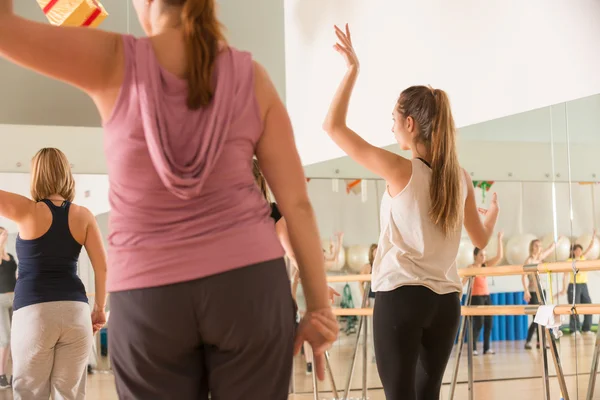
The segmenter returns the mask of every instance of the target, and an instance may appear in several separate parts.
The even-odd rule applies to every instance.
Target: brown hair
[[[540,241],[539,239],[535,239],[531,241],[529,247],[529,255],[532,256],[533,248],[535,243],[540,243]]]
[[[255,157],[253,160],[253,172],[255,181],[262,193],[267,202],[271,203],[271,197],[269,189],[266,180],[259,167],[258,161]]]
[[[47,198],[52,195],[56,194],[61,196],[66,200],[73,202],[75,195],[75,183],[69,162],[64,153],[55,148],[42,148],[33,158],[32,162],[31,177],[31,195],[33,200],[40,201]]]
[[[374,262],[374,257],[373,252],[378,246],[377,244],[373,244],[370,246],[369,253],[369,263],[372,267]]]
[[[216,15],[216,0],[162,0],[168,5],[182,7],[181,18],[186,44],[188,95],[187,105],[191,109],[196,109],[208,105],[213,98],[214,88],[212,77],[215,63],[219,53],[221,44],[226,42],[223,32],[223,28]]]
[[[412,117],[418,129],[418,142],[424,144],[431,157],[431,163],[432,175],[430,189],[431,208],[429,214],[433,223],[440,228],[445,235],[460,228],[460,224],[462,212],[462,172],[458,160],[456,148],[456,131],[448,96],[443,90],[422,86],[412,86],[403,91],[399,98],[397,105],[398,112],[405,118]]]

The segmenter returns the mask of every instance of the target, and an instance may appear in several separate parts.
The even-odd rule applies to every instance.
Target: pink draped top
[[[108,290],[112,292],[165,285],[197,279],[284,256],[284,253],[276,234],[269,207],[254,181],[252,170],[252,158],[263,129],[254,87],[254,68],[251,54],[231,48],[224,49],[217,60],[213,77],[216,88],[212,104],[196,111],[187,108],[187,82],[163,69],[155,56],[151,42],[148,38],[137,39],[131,36],[123,36],[126,60],[124,81],[112,116],[105,123],[105,150],[110,185],[109,196],[111,208],[109,221],[108,254]]]

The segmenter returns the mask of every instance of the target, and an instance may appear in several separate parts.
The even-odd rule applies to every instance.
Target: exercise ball
[[[355,273],[359,273],[365,264],[368,264],[369,260],[369,246],[359,245],[354,245],[347,248],[346,260],[349,268]]]
[[[340,246],[337,263],[330,261],[325,261],[325,266],[328,271],[337,272],[341,271],[345,265],[345,261],[346,257],[344,246]],[[333,257],[332,251],[333,243],[331,239],[323,239],[322,242],[323,253],[325,258],[329,259]]]
[[[520,234],[510,238],[506,244],[506,249],[505,253],[508,263],[512,265],[523,265],[529,256],[529,250],[531,241],[537,240],[537,236],[530,234]]]
[[[561,237],[556,244],[556,248],[544,261],[548,262],[563,261],[568,259],[570,255],[570,251],[571,243],[570,239],[566,237]],[[554,241],[554,234],[550,233],[541,238],[542,249],[546,249],[551,246]]]
[[[468,266],[473,264],[474,260],[473,251],[474,253],[474,246],[469,239],[461,239],[459,246],[458,253],[456,258],[457,268],[464,268]]]
[[[494,258],[498,253],[498,235],[495,233],[490,240],[485,248],[486,252],[486,255],[488,260]],[[502,259],[498,261],[498,265],[497,263],[496,266],[503,265],[503,262],[505,258],[504,256]]]
[[[586,257],[587,260],[597,260],[600,255],[600,242],[598,237],[593,237],[594,243],[592,248]],[[592,240],[592,234],[584,234],[577,238],[575,242],[583,247],[583,251],[585,251],[589,245]]]

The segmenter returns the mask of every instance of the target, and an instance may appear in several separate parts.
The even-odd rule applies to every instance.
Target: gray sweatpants
[[[13,395],[15,400],[48,400],[51,394],[54,400],[77,400],[84,399],[87,374],[87,364],[93,339],[90,310],[88,303],[70,301],[63,301],[36,304],[24,307],[14,312],[13,317],[11,337],[11,345],[13,360]]]

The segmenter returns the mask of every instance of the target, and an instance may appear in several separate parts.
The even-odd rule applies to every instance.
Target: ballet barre
[[[473,384],[473,347],[472,320],[474,316],[513,315],[536,315],[539,305],[481,306],[470,306],[473,281],[476,276],[491,277],[521,275],[533,275],[535,282],[535,290],[540,300],[540,305],[548,305],[540,280],[540,273],[574,273],[594,271],[600,271],[600,259],[591,261],[576,261],[545,263],[526,265],[511,265],[496,267],[472,268],[458,269],[458,275],[462,278],[468,278],[466,305],[461,308],[461,322],[459,327],[458,346],[450,389],[450,400],[454,399],[461,356],[466,336],[468,344],[468,392],[470,400],[474,399]],[[542,362],[542,381],[544,388],[544,399],[550,400],[550,391],[548,367],[549,361],[546,347],[549,345],[563,399],[570,400],[563,371],[557,344],[558,338],[556,333],[538,325],[541,340]],[[583,315],[600,314],[600,304],[555,305],[554,315]],[[592,400],[594,391],[597,371],[600,363],[600,328],[597,334],[586,399]],[[373,310],[364,307],[364,299],[362,308],[345,309],[337,308],[333,310],[335,316],[358,316],[362,319],[359,328],[359,337],[363,319],[373,316]],[[367,274],[359,275],[336,275],[327,277],[328,283],[361,282],[366,282],[370,285],[371,275]],[[354,353],[358,350],[358,338]],[[368,293],[367,289],[364,296]]]
[[[461,313],[462,316],[500,316],[523,315],[535,315],[540,305],[505,305],[503,306],[462,306]],[[570,315],[574,313],[581,315],[593,315],[600,314],[600,304],[576,304],[575,307],[568,305],[556,306],[554,309],[554,315]],[[334,308],[333,313],[337,316],[373,316],[373,309],[367,308]]]
[[[575,263],[575,269],[579,272],[583,272],[600,271],[600,260],[594,260],[592,261],[559,262],[525,265],[511,265],[495,267],[471,268],[462,268],[458,270],[458,274],[462,278],[474,276],[479,276],[492,277],[531,274],[538,273],[569,273],[573,272]],[[337,275],[327,276],[327,281],[331,283],[358,282],[364,282],[371,281],[371,274],[362,274],[360,275]]]

